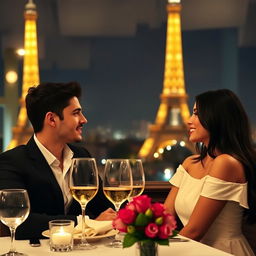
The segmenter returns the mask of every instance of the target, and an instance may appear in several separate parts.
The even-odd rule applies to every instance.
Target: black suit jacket
[[[26,145],[22,145],[0,154],[0,189],[11,188],[23,188],[27,190],[29,195],[31,207],[29,216],[26,221],[17,228],[16,237],[18,239],[28,239],[33,237],[42,238],[41,231],[48,230],[48,221],[55,219],[72,219],[76,222],[76,216],[82,213],[79,203],[73,199],[69,211],[65,216],[64,209],[64,202],[62,192],[54,175],[50,167],[32,137]],[[109,207],[111,207],[111,203],[106,199],[102,191],[102,185],[100,179],[100,187],[98,193],[88,204],[86,210],[86,214],[93,218],[94,218]],[[69,146],[74,153],[74,157],[90,157],[89,153],[86,149],[69,145]]]

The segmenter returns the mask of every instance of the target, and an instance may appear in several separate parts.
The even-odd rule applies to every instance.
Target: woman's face
[[[188,121],[189,135],[189,140],[192,142],[202,142],[207,146],[209,142],[209,133],[202,125],[198,117],[198,113],[196,105],[196,103],[193,108],[193,113],[191,116]]]

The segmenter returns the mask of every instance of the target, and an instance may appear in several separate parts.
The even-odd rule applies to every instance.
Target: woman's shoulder
[[[244,168],[241,162],[234,157],[228,154],[221,154],[215,158],[209,171],[209,175],[226,181],[232,182],[236,182],[241,183],[246,182]]]
[[[199,155],[192,155],[188,157],[183,161],[182,166],[185,168],[183,169],[189,170],[190,166],[195,163],[197,157],[198,159]]]

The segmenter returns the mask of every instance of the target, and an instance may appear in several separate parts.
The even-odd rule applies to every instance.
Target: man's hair
[[[45,116],[47,112],[52,112],[58,115],[61,120],[63,120],[63,109],[68,106],[71,98],[75,97],[79,98],[81,95],[81,89],[80,85],[76,82],[71,82],[67,83],[42,83],[35,87],[30,87],[27,95],[25,99],[26,103],[27,114],[30,121],[33,127],[35,133],[41,131],[43,127]]]

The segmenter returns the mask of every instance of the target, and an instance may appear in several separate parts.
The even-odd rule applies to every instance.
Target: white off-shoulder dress
[[[184,226],[186,225],[198,200],[200,195],[208,198],[220,200],[227,200],[227,202],[222,210],[206,233],[201,242],[213,247],[238,256],[255,256],[241,230],[242,222],[243,208],[248,208],[247,197],[247,183],[237,183],[229,182],[207,175],[200,179],[194,178],[186,171],[181,164],[174,175],[170,180],[171,184],[179,188],[175,203],[175,210]]]

